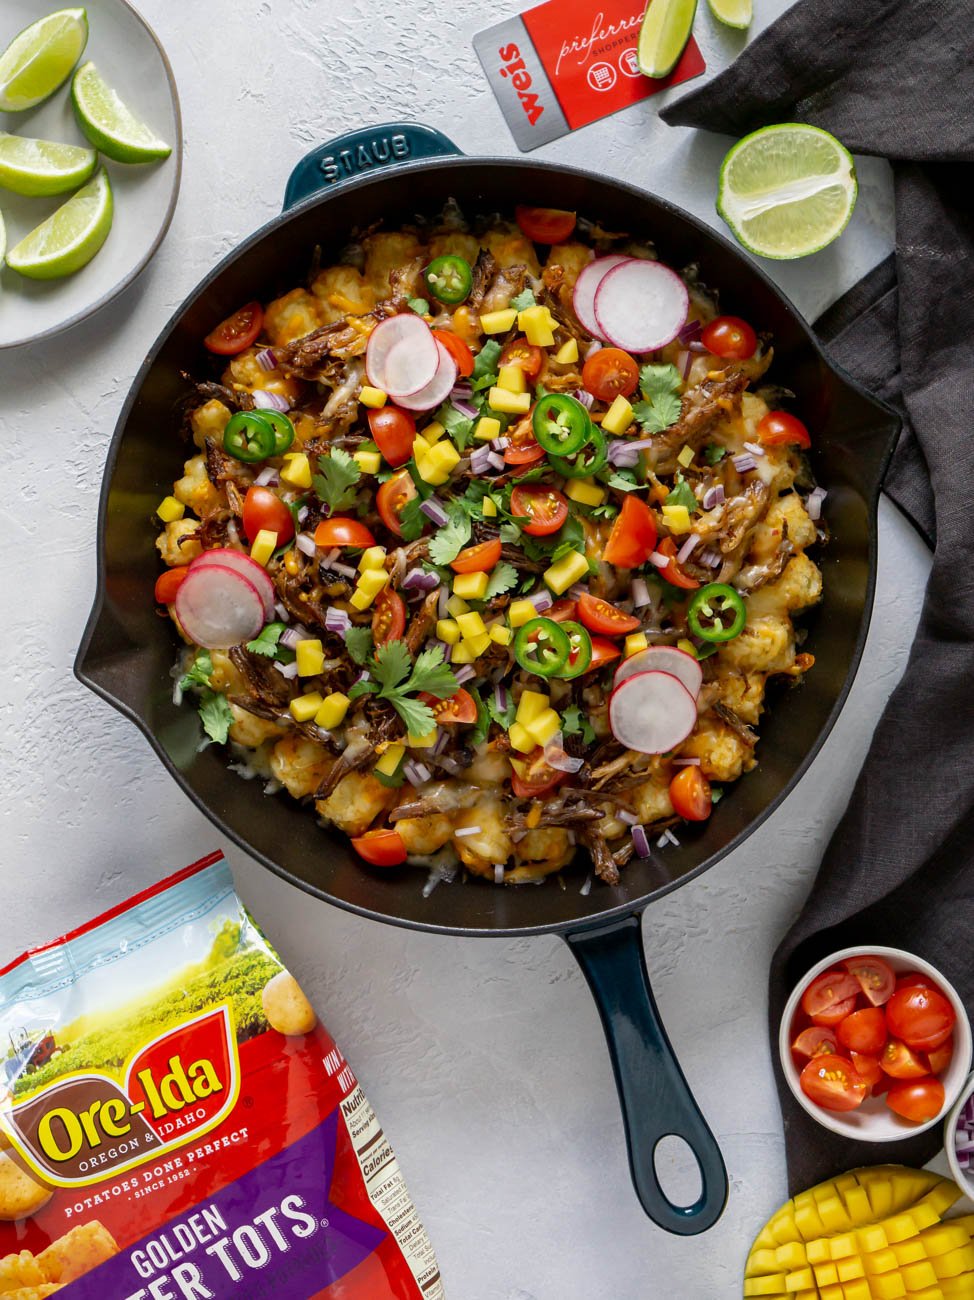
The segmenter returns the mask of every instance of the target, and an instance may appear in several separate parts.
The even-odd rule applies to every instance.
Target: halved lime
[[[54,195],[75,189],[86,182],[94,173],[97,163],[96,150],[57,142],[22,137],[0,132],[0,186],[20,194],[32,197]]]
[[[761,128],[735,144],[722,162],[716,208],[740,243],[755,254],[774,259],[794,259],[818,251],[834,240],[847,225],[856,203],[857,185],[853,160],[847,149],[827,131],[806,124],[789,123]]]
[[[88,40],[88,25],[85,8],[71,8],[53,13],[35,22],[16,36],[0,57],[0,111],[16,112],[31,108],[50,96],[66,79],[82,54]]]
[[[102,247],[111,229],[113,214],[113,198],[108,176],[101,168],[89,183],[9,251],[6,262],[10,268],[31,279],[50,280],[70,275],[85,266]]]
[[[647,8],[639,35],[637,50],[637,61],[642,72],[652,78],[662,78],[668,75],[676,65],[690,37],[697,6],[697,0],[651,0]]]
[[[72,82],[71,98],[80,127],[91,143],[107,157],[122,163],[143,163],[167,158],[172,151],[170,146],[156,136],[151,129],[134,115],[118,95],[105,81],[92,61],[78,69]]]
[[[753,5],[752,0],[708,0],[708,4],[712,14],[718,21],[727,26],[742,30],[748,28],[753,17]]]

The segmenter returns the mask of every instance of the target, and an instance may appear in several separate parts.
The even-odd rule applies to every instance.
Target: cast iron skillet
[[[721,1154],[685,1082],[653,1000],[640,937],[641,915],[647,904],[703,872],[744,840],[792,788],[829,732],[852,681],[867,631],[874,586],[877,496],[899,419],[827,360],[797,312],[756,265],[700,221],[641,189],[572,168],[523,159],[466,159],[447,138],[422,126],[398,124],[352,133],[317,150],[298,165],[288,183],[284,213],[244,242],[209,275],[165,327],[134,383],[112,441],[100,504],[97,595],[74,670],[82,681],[136,723],[184,790],[222,831],[270,869],[317,897],[378,921],[456,935],[562,934],[591,985],[606,1032],[625,1120],[632,1178],[647,1215],[670,1232],[688,1235],[709,1229],[723,1211],[728,1185]],[[187,449],[173,434],[174,410],[188,391],[180,372],[200,373],[201,339],[213,325],[250,298],[266,299],[305,281],[314,245],[321,245],[323,266],[334,260],[354,229],[381,219],[393,229],[419,211],[434,214],[450,196],[468,213],[512,210],[517,202],[570,209],[656,242],[663,260],[678,267],[697,262],[703,282],[720,289],[722,308],[773,332],[776,357],[771,377],[791,388],[812,433],[817,477],[829,490],[826,513],[833,537],[821,556],[825,600],[806,622],[816,664],[803,685],[773,707],[762,724],[758,768],[731,788],[708,823],[680,831],[680,843],[629,864],[616,888],[596,882],[587,896],[579,893],[587,863],[541,886],[503,889],[478,881],[441,886],[424,899],[420,872],[373,873],[363,866],[342,835],[327,833],[289,797],[255,798],[255,788],[230,772],[220,748],[199,751],[195,711],[172,704],[173,631],[156,613],[151,595],[158,568],[151,516],[180,470]],[[658,1140],[672,1133],[687,1140],[698,1161],[703,1190],[693,1205],[675,1206],[665,1196],[655,1170]]]

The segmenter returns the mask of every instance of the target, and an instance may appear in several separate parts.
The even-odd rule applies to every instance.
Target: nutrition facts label
[[[425,1300],[446,1300],[431,1242],[411,1200],[395,1155],[364,1092],[358,1084],[341,1103],[342,1111],[370,1199],[400,1246]]]

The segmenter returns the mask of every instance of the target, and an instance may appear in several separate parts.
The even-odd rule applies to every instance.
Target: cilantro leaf
[[[354,488],[361,476],[360,468],[351,455],[340,448],[333,448],[329,455],[319,458],[319,473],[314,476],[313,481],[314,488],[320,500],[329,506],[332,511],[346,509],[353,504],[355,496]]]
[[[447,524],[436,532],[430,541],[428,556],[433,565],[448,565],[469,541],[471,536],[471,520],[469,514],[462,507],[458,508],[452,504],[448,507],[449,519]]]
[[[403,640],[392,640],[379,647],[370,665],[373,677],[380,688],[380,693],[385,693],[393,689],[409,675],[411,664],[410,654]]]
[[[197,686],[208,686],[213,670],[212,658],[209,650],[199,650],[196,655],[190,668],[183,676],[180,682],[181,689],[187,690]]]
[[[380,688],[376,683],[368,680],[361,680],[352,684],[347,693],[350,700],[353,700],[365,694],[377,694]]]
[[[682,381],[681,374],[675,365],[669,364],[645,364],[640,371],[640,388],[645,398],[651,401],[655,399],[678,391]]]
[[[352,626],[343,635],[344,644],[353,661],[360,666],[365,664],[372,651],[373,643],[372,630],[367,627]]]
[[[497,366],[502,350],[501,344],[492,339],[487,341],[475,358],[473,371],[470,380],[472,389],[476,392],[481,389],[487,388],[495,384],[497,377]]]
[[[403,541],[410,542],[416,540],[420,537],[424,527],[429,521],[421,510],[421,498],[415,496],[406,501],[399,513],[399,525]]]
[[[247,649],[252,653],[271,658],[275,657],[280,637],[285,629],[285,624],[281,622],[267,623],[256,639],[247,642]]]
[[[393,773],[389,775],[379,771],[377,767],[373,768],[372,773],[375,778],[384,786],[395,789],[401,788],[403,784],[405,776],[404,772],[406,759],[404,754],[403,754]]]
[[[645,485],[638,482],[634,473],[628,470],[618,470],[609,475],[607,482],[610,487],[626,492],[638,490]]]
[[[522,535],[520,527],[515,523],[511,521],[505,521],[500,526],[499,533],[502,543],[517,544],[521,541]]]
[[[414,736],[427,736],[435,727],[435,716],[432,710],[428,705],[417,699],[397,695],[389,698],[392,704],[406,728],[408,734]]]
[[[679,418],[682,405],[680,396],[668,392],[652,399],[638,402],[633,407],[634,416],[641,426],[644,432],[653,433],[660,432],[672,426]]]
[[[435,717],[431,708],[421,700],[410,697],[413,692],[424,692],[442,699],[455,694],[458,688],[455,677],[445,661],[441,647],[431,646],[419,653],[414,665],[404,641],[394,640],[380,647],[369,664],[373,680],[356,684],[348,694],[374,693],[390,702],[411,735],[427,735],[435,726]]]
[[[406,299],[408,307],[414,312],[420,315],[426,315],[429,311],[429,304],[427,299],[410,297]]]
[[[704,457],[707,463],[712,466],[716,464],[727,455],[727,449],[719,444],[713,443],[709,443],[704,451]]]
[[[511,565],[507,563],[499,563],[491,572],[487,587],[483,599],[488,600],[509,590],[518,583],[518,571]]]
[[[203,694],[199,709],[199,715],[205,732],[214,741],[221,744],[227,741],[230,728],[234,720],[228,700],[222,694],[206,689]]]
[[[562,711],[562,729],[563,735],[568,736],[580,733],[585,744],[592,744],[595,740],[595,733],[587,717],[582,716],[579,707],[573,704]]]
[[[506,709],[502,710],[498,708],[495,692],[492,691],[487,700],[487,709],[492,722],[497,722],[506,732],[516,719],[516,706],[508,693],[508,703]]]
[[[665,505],[685,506],[690,512],[694,512],[700,507],[693,490],[682,474],[678,473],[676,476],[675,485],[670,491],[666,498]]]
[[[402,690],[413,692],[425,692],[441,699],[448,698],[457,692],[456,678],[444,659],[442,649],[438,646],[430,646],[421,651],[417,657],[411,675]]]
[[[474,700],[477,710],[477,719],[472,731],[468,733],[468,739],[467,743],[476,746],[484,742],[488,735],[492,719],[488,708],[477,689],[470,689],[469,693]]]
[[[509,307],[521,311],[537,305],[537,301],[533,292],[530,288],[525,288],[522,292],[515,296],[510,300]]]
[[[714,786],[711,789],[711,800],[714,805],[723,797],[725,791],[724,787]]]
[[[434,418],[441,423],[460,451],[464,451],[473,432],[474,424],[473,420],[466,416],[448,401],[439,408]]]

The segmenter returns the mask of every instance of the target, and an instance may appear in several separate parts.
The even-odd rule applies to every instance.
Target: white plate
[[[0,272],[0,350],[56,334],[92,314],[122,291],[139,274],[159,246],[169,226],[178,194],[182,152],[181,122],[178,95],[170,64],[153,31],[125,0],[85,0],[90,38],[80,61],[93,60],[110,85],[153,130],[174,147],[171,156],[161,163],[129,166],[105,160],[115,197],[114,227],[102,249],[86,267],[66,279],[44,283],[27,280],[6,267]],[[27,113],[0,114],[0,131],[87,145],[70,108],[70,79],[48,100]],[[27,199],[0,187],[0,207],[6,223],[9,249],[71,195]],[[0,8],[0,51],[24,28],[45,15],[67,5],[70,0],[4,0]]]

